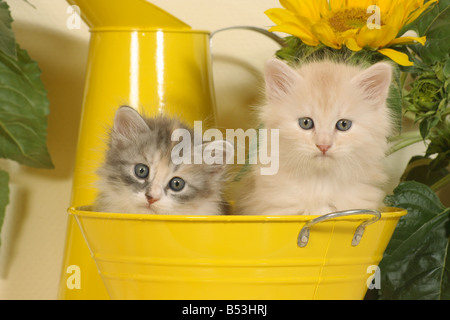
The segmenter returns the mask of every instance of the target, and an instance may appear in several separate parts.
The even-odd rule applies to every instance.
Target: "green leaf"
[[[425,46],[418,45],[418,51],[421,58],[427,63],[431,64],[437,60],[448,59],[450,50],[450,6],[449,1],[446,1],[429,12],[426,19],[419,24],[418,29],[420,35],[426,35],[427,39]]]
[[[446,61],[444,65],[443,71],[444,77],[449,78],[450,78],[450,59]]]
[[[0,157],[14,160],[25,165],[40,168],[52,168],[53,166],[48,152],[46,143],[47,129],[47,118],[49,111],[49,103],[47,97],[46,91],[40,77],[41,72],[36,62],[30,59],[26,51],[17,47],[17,61],[0,52]]]
[[[394,194],[387,197],[385,201],[387,205],[406,209],[409,213],[401,218],[380,263],[381,279],[380,299],[388,299],[392,300],[401,299],[450,299],[450,283],[449,236],[450,208],[445,208],[440,202],[436,194],[429,187],[417,182],[410,181],[402,183],[394,190]]]
[[[419,36],[423,36],[426,32],[429,27],[439,14],[441,12],[445,10],[450,4],[450,0],[441,0],[436,4],[432,5],[426,12],[422,13],[419,18],[412,23],[407,25],[401,30],[400,35],[409,30],[413,30],[417,32]],[[427,2],[429,1],[425,1],[425,3]]]
[[[15,59],[17,58],[16,51],[16,45],[14,33],[11,28],[11,24],[13,20],[10,14],[9,7],[7,3],[1,0],[0,1],[0,50],[11,58]]]
[[[414,181],[422,183],[430,187],[438,181],[445,176],[449,174],[449,172],[445,166],[438,166],[433,162],[437,159],[431,159],[427,157],[421,156],[413,156],[409,162],[401,178],[401,181]]]
[[[0,170],[0,246],[1,244],[1,231],[4,219],[6,207],[8,205],[9,201],[9,186],[8,188],[9,180],[9,176],[7,172]]]
[[[430,142],[426,151],[425,156],[437,154],[437,155],[430,165],[431,170],[438,170],[442,168],[446,168],[449,164],[450,160],[450,121],[445,120],[441,122],[432,129],[429,136]]]
[[[428,137],[430,130],[434,128],[439,122],[439,118],[435,116],[430,116],[432,117],[425,118],[422,120],[419,126],[419,128],[421,135],[424,140]]]

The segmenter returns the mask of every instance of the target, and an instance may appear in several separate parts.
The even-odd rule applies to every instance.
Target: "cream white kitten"
[[[366,69],[346,64],[329,61],[312,62],[293,69],[279,60],[273,59],[266,64],[266,105],[260,109],[260,120],[266,129],[279,129],[279,171],[274,175],[260,175],[260,165],[253,165],[249,179],[248,191],[237,203],[237,214],[276,215],[298,214],[309,215],[321,215],[331,212],[352,209],[376,209],[381,206],[384,195],[381,187],[388,179],[382,164],[387,147],[387,137],[391,134],[392,124],[386,102],[392,77],[392,68],[388,63],[380,62]],[[269,150],[274,149],[267,142]],[[260,147],[266,147],[263,143]]]

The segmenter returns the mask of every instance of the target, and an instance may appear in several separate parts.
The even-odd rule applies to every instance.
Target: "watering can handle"
[[[254,31],[262,34],[270,38],[276,42],[281,46],[279,47],[285,47],[286,43],[283,38],[282,38],[277,35],[262,28],[251,26],[231,26],[233,27],[228,27],[216,30],[210,34],[210,47],[212,47],[212,39],[214,35],[223,31],[238,29]]]
[[[335,218],[353,215],[368,214],[373,215],[372,218],[363,222],[358,226],[352,239],[352,246],[357,246],[360,242],[363,234],[365,230],[365,227],[377,221],[381,218],[381,213],[377,210],[358,209],[354,210],[340,211],[327,214],[314,219],[305,224],[305,225],[301,230],[298,236],[297,243],[299,247],[305,247],[309,241],[310,229],[315,224]]]

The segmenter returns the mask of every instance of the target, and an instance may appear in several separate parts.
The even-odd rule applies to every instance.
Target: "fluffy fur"
[[[104,212],[157,214],[202,215],[218,215],[224,213],[224,203],[221,192],[225,170],[225,165],[189,164],[183,164],[175,165],[171,159],[171,150],[177,142],[171,141],[172,132],[179,127],[190,131],[193,145],[193,131],[178,120],[165,117],[149,118],[143,118],[133,109],[129,107],[120,107],[116,113],[113,127],[110,133],[109,145],[105,157],[104,163],[98,171],[99,178],[98,187],[99,192],[95,205],[97,211]],[[184,179],[185,185],[181,191],[175,192],[169,187],[169,183],[175,176]],[[137,177],[135,173],[135,164],[145,164],[149,169],[149,175],[144,179]],[[154,202],[148,199],[160,199]]]
[[[291,214],[320,215],[335,211],[354,209],[376,209],[381,205],[384,194],[381,188],[388,178],[382,165],[387,147],[387,137],[391,134],[392,125],[386,102],[391,81],[392,69],[388,63],[380,62],[366,69],[360,67],[329,61],[311,62],[293,69],[281,61],[273,59],[267,63],[265,76],[266,84],[266,105],[260,109],[260,119],[266,129],[279,129],[279,172],[274,175],[260,175],[259,165],[254,165],[249,178],[248,192],[238,201],[237,212],[241,214],[280,215]],[[299,118],[310,117],[314,122],[314,127],[308,131],[299,127]],[[342,119],[352,120],[352,125],[348,131],[338,131],[335,124]],[[329,146],[326,151],[320,146]]]

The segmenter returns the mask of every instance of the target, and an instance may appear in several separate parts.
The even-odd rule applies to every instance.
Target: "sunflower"
[[[395,46],[411,44],[417,42],[425,45],[426,37],[414,37],[410,36],[398,37],[400,30],[406,25],[416,20],[421,14],[439,0],[430,0],[424,4],[424,0],[296,0],[280,0],[280,4],[285,8],[277,8],[269,9],[265,13],[276,25],[268,30],[287,33],[299,38],[308,46],[317,46],[321,44],[336,49],[340,49],[344,46],[353,51],[359,51],[363,49],[375,50],[403,66],[409,66],[413,65],[405,53],[395,50]],[[375,27],[370,22],[372,14],[378,10],[378,23]]]

